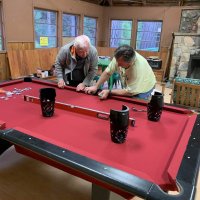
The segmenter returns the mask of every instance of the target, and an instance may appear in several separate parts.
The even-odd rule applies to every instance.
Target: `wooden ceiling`
[[[200,0],[80,0],[83,1],[99,5],[104,6],[200,6]]]

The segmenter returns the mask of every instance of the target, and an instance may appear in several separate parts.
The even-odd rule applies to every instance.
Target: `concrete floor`
[[[16,153],[14,148],[12,147],[4,153],[0,158],[0,200],[90,200],[91,188],[91,183],[84,180],[71,175],[55,168],[47,165],[43,163],[27,157],[20,154]],[[122,197],[112,192],[110,200],[125,200]],[[198,192],[196,196],[196,200],[200,200],[200,178],[197,187]],[[131,200],[141,200],[139,197],[135,197]]]
[[[4,153],[0,158],[0,200],[90,200],[91,188],[91,183],[50,166],[43,163],[27,157],[20,154],[16,153],[14,148],[11,148]],[[111,200],[122,200],[123,198],[113,193],[111,195]]]
[[[157,83],[155,89],[161,92],[162,92],[163,89],[164,91],[164,102],[166,103],[170,103],[172,89],[170,88],[166,88],[168,87],[163,86],[159,83]]]

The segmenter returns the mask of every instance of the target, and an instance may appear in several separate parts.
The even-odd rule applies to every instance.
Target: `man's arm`
[[[66,55],[64,47],[63,47],[59,50],[59,54],[58,52],[55,63],[55,68],[56,74],[58,81],[63,80],[63,67],[62,67],[66,61],[67,57],[67,55]]]
[[[109,95],[114,95],[123,96],[127,96],[131,97],[133,95],[130,93],[125,89],[119,89],[109,90],[105,89],[107,90],[103,90],[98,94],[100,99],[107,99]]]
[[[111,75],[105,71],[104,70],[96,84],[94,85],[98,88],[105,82],[109,79]]]
[[[113,89],[115,90],[111,90],[109,91],[110,95],[114,95],[125,96],[130,96],[128,97],[134,96],[132,94],[125,89]]]
[[[101,85],[102,84],[107,80],[109,79],[110,75],[111,74],[108,74],[105,70],[101,75],[99,79],[95,85],[90,87],[86,87],[85,89],[85,93],[91,94],[96,93],[97,90]]]
[[[66,55],[65,49],[66,48],[62,47],[59,52],[56,58],[55,65],[55,70],[57,78],[58,83],[58,87],[61,88],[63,88],[65,84],[65,82],[63,76],[63,65],[65,64],[67,57],[67,53]]]

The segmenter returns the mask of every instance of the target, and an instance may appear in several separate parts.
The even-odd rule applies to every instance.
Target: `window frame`
[[[98,31],[98,17],[84,15],[83,18],[83,34],[85,34],[84,31],[85,30],[84,21],[85,17],[95,19],[96,21],[96,29],[95,34],[96,38],[95,36],[95,42],[94,46],[97,46],[97,41],[98,33],[97,35]],[[89,36],[88,35],[88,37],[89,37]]]
[[[1,52],[5,51],[5,37],[4,28],[3,15],[4,17],[3,12],[3,3],[4,2],[0,1],[0,27],[1,35],[0,35],[2,43],[2,49],[0,49]]]
[[[130,47],[132,44],[133,36],[134,24],[134,20],[132,19],[110,19],[109,34],[109,47],[112,48],[117,48],[115,47],[111,47],[111,41],[112,37],[111,39],[112,25],[112,21],[131,21],[132,22],[131,31],[130,29],[131,33],[131,36],[129,40],[130,40]],[[127,30],[125,29],[114,29],[117,30]],[[126,39],[125,39],[123,40],[128,40]],[[119,37],[118,39],[120,39]]]
[[[44,49],[53,48],[57,48],[58,46],[58,11],[50,9],[46,9],[37,7],[34,7],[33,10],[33,23],[34,39],[34,48],[37,49]],[[43,47],[39,46],[41,47],[36,47],[35,42],[36,38],[35,29],[35,16],[34,14],[35,10],[45,11],[50,12],[54,12],[56,15],[56,26],[55,24],[56,28],[56,37],[55,35],[56,41],[56,46],[54,47]],[[49,37],[48,35],[47,37]]]
[[[163,27],[163,20],[137,20],[136,31],[135,46],[135,50],[140,51],[145,51],[156,52],[160,52],[161,46],[161,42]],[[137,41],[138,27],[138,22],[161,22],[162,23],[161,28],[161,32],[157,32],[155,33],[160,33],[160,37],[158,50],[156,51],[145,50],[137,49],[137,43],[138,39]],[[142,41],[141,39],[140,41]]]

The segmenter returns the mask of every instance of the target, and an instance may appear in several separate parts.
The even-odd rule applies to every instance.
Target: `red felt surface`
[[[54,117],[48,118],[42,117],[41,112],[40,105],[28,102],[24,102],[23,97],[25,94],[39,97],[39,89],[46,86],[39,84],[27,82],[4,87],[4,89],[12,91],[15,87],[22,89],[31,86],[31,90],[24,92],[20,95],[14,95],[7,100],[0,99],[0,120],[6,122],[6,128],[16,127],[20,127],[28,131],[30,135],[41,139],[51,143],[68,149],[103,163],[146,179],[162,186],[166,187],[171,184],[170,180],[175,178],[182,157],[196,117],[195,115],[191,116],[174,112],[164,111],[159,122],[155,122],[147,121],[147,112],[133,112],[132,107],[139,109],[147,109],[143,106],[110,99],[101,102],[96,96],[92,96],[68,90],[56,89],[57,96],[56,99],[57,101],[107,112],[110,112],[110,108],[120,110],[123,104],[127,105],[130,109],[130,117],[135,118],[136,122],[135,127],[129,127],[127,141],[123,144],[116,144],[111,142],[109,121],[107,121],[84,115],[67,111],[56,109]]]

